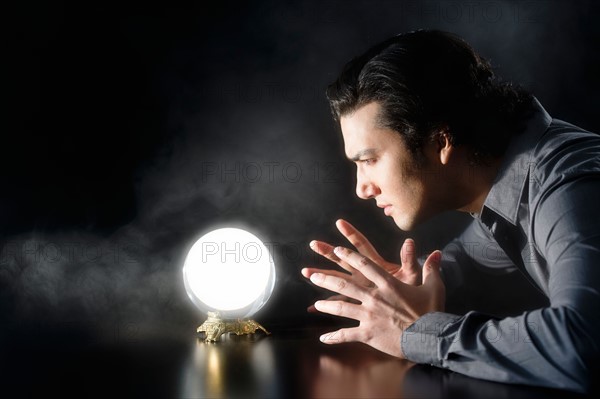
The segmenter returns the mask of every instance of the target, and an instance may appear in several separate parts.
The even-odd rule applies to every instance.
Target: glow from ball
[[[184,263],[183,272],[186,291],[193,303],[203,311],[219,311],[224,318],[238,318],[249,317],[261,308],[268,300],[274,288],[275,280],[275,266],[271,255],[268,249],[258,237],[244,230],[237,228],[221,228],[210,232],[201,237],[191,248]]]

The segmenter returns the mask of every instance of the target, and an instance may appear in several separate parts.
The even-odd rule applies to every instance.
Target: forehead
[[[358,108],[351,113],[342,116],[340,120],[342,131],[356,127],[363,127],[372,128],[376,127],[376,122],[380,109],[380,105],[376,102],[371,102]]]
[[[352,113],[341,117],[340,124],[344,141],[345,150],[347,158],[352,158],[355,154],[366,149],[373,149],[377,151],[396,145],[402,145],[402,139],[398,133],[390,129],[380,127],[377,122],[380,108],[379,104],[375,102],[371,102],[359,108]]]

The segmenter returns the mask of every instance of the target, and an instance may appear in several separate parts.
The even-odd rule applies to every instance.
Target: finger
[[[349,265],[345,262],[340,259],[333,251],[334,247],[327,243],[321,241],[313,240],[310,244],[311,249],[320,255],[337,264],[344,269],[351,273],[355,272],[354,268]]]
[[[360,334],[359,327],[354,327],[350,328],[346,328],[335,331],[334,332],[326,333],[320,336],[320,341],[327,344],[335,344],[347,342],[354,342],[359,341]]]
[[[356,299],[349,298],[343,295],[334,295],[327,298],[326,300],[331,301],[344,301],[346,302],[360,304],[360,301],[354,300]],[[315,313],[318,312],[313,303],[311,305],[307,307],[307,311],[311,313]]]
[[[387,282],[387,278],[389,278],[389,274],[382,269],[365,256],[349,249],[342,247],[336,247],[334,251],[339,258],[345,261],[364,275],[369,280],[379,287],[383,285]]]
[[[407,238],[404,242],[402,246],[400,254],[402,270],[406,273],[419,275],[421,272],[421,268],[418,262],[416,253],[416,249],[414,240]]]
[[[438,249],[430,254],[424,264],[423,268],[422,285],[427,286],[433,287],[443,283],[441,277],[440,271],[441,259],[442,253]]]
[[[359,305],[344,301],[337,301],[322,300],[315,302],[314,307],[320,312],[343,317],[359,320],[361,312]]]
[[[357,285],[351,281],[346,277],[333,276],[322,273],[315,273],[311,275],[310,279],[315,285],[360,301],[366,295],[365,288]]]
[[[310,276],[316,273],[321,273],[339,277],[350,276],[346,273],[335,270],[326,269],[310,268],[304,268],[301,270],[301,274],[306,278],[310,278]]]
[[[347,277],[351,275],[346,272],[341,271],[328,269],[308,268],[304,268],[300,271],[304,277],[310,279],[310,276],[315,273],[321,273],[339,277]],[[367,279],[357,270],[346,264],[346,262],[343,262],[347,268],[351,270],[352,279],[356,283],[365,287],[372,287],[373,283]]]
[[[355,299],[347,297],[343,295],[337,294],[339,295],[334,295],[327,298],[326,300],[331,301],[342,301],[350,303],[358,304],[362,303],[361,302]]]
[[[336,220],[336,226],[340,232],[357,250],[360,253],[371,259],[377,263],[381,263],[383,259],[367,238],[357,229],[351,224],[342,219]]]

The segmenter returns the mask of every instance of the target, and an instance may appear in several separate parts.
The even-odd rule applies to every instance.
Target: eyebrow
[[[374,148],[370,148],[359,151],[352,157],[348,159],[351,161],[356,162],[366,155],[371,156],[375,154],[376,153],[376,149]]]

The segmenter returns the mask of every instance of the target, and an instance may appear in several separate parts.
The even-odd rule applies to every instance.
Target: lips
[[[384,214],[387,216],[389,216],[392,210],[392,206],[389,204],[377,204],[377,206],[384,209]]]

